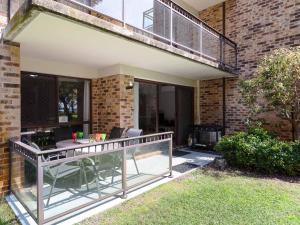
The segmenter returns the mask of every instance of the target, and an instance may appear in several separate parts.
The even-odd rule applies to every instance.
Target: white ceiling
[[[15,37],[14,41],[21,43],[21,58],[30,58],[46,60],[69,64],[80,65],[85,67],[96,68],[100,71],[101,69],[112,65],[121,64],[181,77],[192,79],[216,78],[229,75],[229,74],[214,68],[149,46],[114,35],[110,33],[93,28],[56,16],[49,14],[41,13],[35,18]]]
[[[182,1],[191,6],[199,11],[203,10],[204,9],[208,8],[212,6],[220,3],[226,1],[224,0],[182,0]]]

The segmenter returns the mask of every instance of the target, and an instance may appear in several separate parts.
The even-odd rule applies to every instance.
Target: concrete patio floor
[[[84,208],[80,210],[46,224],[58,224],[69,225],[73,224],[78,223],[90,217],[120,204],[123,202],[135,197],[148,191],[162,184],[169,182],[194,170],[200,167],[202,167],[213,161],[218,155],[208,153],[191,151],[191,150],[187,148],[185,149],[180,149],[180,154],[174,154],[180,156],[173,156],[173,177],[171,178],[168,177],[160,178],[147,184],[132,190],[128,194],[127,199],[122,199],[118,196],[114,196]],[[33,225],[37,223],[29,216],[25,209],[15,197],[14,195],[11,195],[6,198],[9,204],[10,205],[20,221],[24,225]]]

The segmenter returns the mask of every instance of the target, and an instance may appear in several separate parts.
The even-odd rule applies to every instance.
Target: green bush
[[[272,174],[300,175],[300,141],[293,143],[289,143],[279,140],[271,135],[265,130],[261,128],[251,128],[246,132],[240,132],[230,136],[226,136],[219,141],[215,148],[217,151],[223,154],[229,165],[241,168]]]

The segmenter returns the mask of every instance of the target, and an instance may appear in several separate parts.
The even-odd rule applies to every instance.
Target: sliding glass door
[[[157,86],[156,84],[139,82],[139,129],[142,129],[144,134],[154,133],[158,131],[157,127],[158,121],[158,110],[157,103],[158,105],[157,92]]]
[[[159,132],[162,132],[175,131],[175,119],[176,121],[175,115],[176,117],[175,110],[175,86],[169,85],[159,85],[158,90],[159,102],[158,106],[159,116],[158,126],[159,128]]]
[[[187,142],[188,136],[191,131],[191,125],[193,124],[194,108],[194,92],[192,88],[178,86],[177,88],[176,86],[176,116],[177,120],[176,127],[176,143],[178,146],[182,146],[187,144]]]
[[[158,132],[163,132],[174,131],[174,145],[186,145],[190,127],[193,123],[193,88],[167,84],[140,80],[136,80],[134,88],[134,121],[135,127],[143,130],[144,134],[148,134]]]

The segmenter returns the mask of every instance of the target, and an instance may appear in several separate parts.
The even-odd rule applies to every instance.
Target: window
[[[60,78],[58,80],[58,107],[59,123],[65,123],[79,121],[83,121],[83,105],[84,85],[84,81],[80,81],[72,79]]]
[[[38,128],[45,127],[72,127],[76,126],[82,127],[85,133],[89,133],[90,113],[90,81],[82,79],[60,77],[60,76],[49,75],[27,72],[22,72],[21,81],[21,117],[22,129]]]
[[[21,119],[22,127],[31,128],[38,126],[44,127],[45,126],[54,126],[57,122],[57,114],[56,99],[57,95],[56,88],[56,81],[55,77],[47,76],[39,76],[36,74],[27,73],[29,74],[22,74],[21,81]]]

